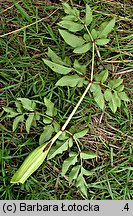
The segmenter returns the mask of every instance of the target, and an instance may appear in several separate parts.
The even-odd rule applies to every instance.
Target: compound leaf
[[[79,188],[79,189],[84,196],[87,197],[87,184],[85,180],[85,178],[84,178],[82,173],[80,173],[77,179],[76,183],[76,187]]]
[[[112,95],[111,100],[109,102],[109,104],[108,104],[113,113],[115,113],[117,109],[117,107],[118,105],[116,100],[113,94]]]
[[[22,113],[22,104],[20,102],[16,101],[15,100],[15,104],[17,108],[17,111],[20,113]]]
[[[100,108],[103,110],[105,105],[105,102],[103,93],[100,91],[96,94],[95,93],[94,99]]]
[[[118,92],[122,92],[124,89],[124,85],[121,85],[116,88],[114,89]]]
[[[73,154],[69,154],[69,157],[63,162],[62,169],[62,173],[61,173],[63,177],[65,175],[71,165],[73,165],[77,162],[77,158],[78,154],[75,152],[70,152]]]
[[[53,127],[50,125],[48,125],[44,127],[44,130],[40,136],[39,141],[39,143],[40,145],[44,143],[50,139],[51,138],[54,131]]]
[[[78,174],[81,168],[81,166],[79,165],[75,166],[74,166],[71,171],[69,175],[69,184],[71,184],[73,180],[77,179]]]
[[[48,117],[44,117],[43,120],[44,123],[47,124],[51,124],[52,122],[52,118]]]
[[[67,44],[68,44],[74,48],[79,47],[77,46],[82,46],[85,42],[85,41],[81,36],[77,36],[68,32],[69,31],[59,29],[59,31],[61,35]]]
[[[71,148],[73,145],[73,138],[69,138],[69,147]]]
[[[100,39],[96,40],[96,44],[100,46],[106,45],[110,40],[111,39],[102,38],[104,39]]]
[[[3,107],[4,111],[8,113],[16,113],[16,112],[13,108],[9,107]]]
[[[104,97],[106,101],[110,101],[112,98],[112,93],[110,89],[106,89],[104,93]]]
[[[35,120],[38,120],[39,121],[41,117],[40,114],[41,113],[35,113]]]
[[[63,142],[61,141],[57,141],[55,146],[52,147],[48,155],[48,159],[52,159],[53,158],[58,154],[62,154],[64,150],[65,152],[68,148],[69,147],[68,143],[69,145],[69,140],[67,140]]]
[[[18,123],[24,121],[24,115],[20,115],[16,117],[13,122],[13,131],[15,131],[17,129],[18,125]]]
[[[54,120],[52,124],[53,124],[54,130],[56,133],[60,130],[60,126],[58,122]]]
[[[88,132],[88,128],[86,128],[74,134],[74,137],[77,139],[84,137]]]
[[[88,151],[84,150],[86,151],[82,151],[80,154],[80,157],[83,159],[92,159],[97,157],[96,153]]]
[[[92,84],[90,89],[91,91],[92,92],[93,92],[94,99],[98,105],[101,109],[104,109],[105,101],[104,100],[104,96],[102,92],[101,93],[101,89],[100,85],[93,83],[95,84]]]
[[[67,76],[68,75],[64,76],[60,79],[57,81],[56,85],[59,86],[65,86],[76,87],[74,86],[82,87],[83,85],[84,83],[85,85],[85,78],[81,77],[77,75],[73,75]]]
[[[92,21],[92,12],[90,7],[87,3],[86,5],[86,9],[85,20],[85,24],[88,26]]]
[[[60,65],[65,65],[65,64],[61,58],[52,50],[48,47],[48,57],[52,59],[51,60],[55,63],[56,63]]]
[[[91,33],[93,40],[96,40],[98,36],[98,32],[94,29],[92,29]]]
[[[124,92],[119,92],[118,95],[121,100],[128,102],[130,101],[126,93]]]
[[[75,58],[74,64],[74,68],[81,73],[85,74],[86,72],[86,65],[79,64],[81,63],[76,59]]]
[[[63,60],[63,62],[67,65],[71,66],[72,65],[72,61],[71,61],[70,57],[66,56],[65,57]]]
[[[111,87],[113,89],[118,88],[116,87],[120,86],[123,81],[123,79],[119,78],[117,79],[112,80],[108,83],[109,87]]]
[[[16,112],[13,108],[9,107],[3,107],[4,111],[8,113],[9,113],[8,117],[14,117],[20,114]]]
[[[54,106],[54,105],[49,99],[45,97],[44,100],[45,105],[47,108],[46,113],[47,115],[52,117],[56,115],[57,114],[57,110]]]
[[[107,80],[108,76],[108,70],[105,70],[103,71],[99,74],[95,75],[95,80],[99,82],[103,83]]]
[[[67,74],[71,72],[72,68],[66,67],[62,65],[55,63],[46,59],[43,59],[44,63],[52,70],[57,73],[62,74]]]
[[[74,15],[67,15],[62,18],[62,19],[66,21],[68,20],[69,21],[78,21],[78,18]]]
[[[64,28],[72,32],[74,32],[81,31],[84,27],[82,24],[76,23],[72,21],[66,20],[64,20],[58,23],[59,26]]]
[[[78,47],[73,50],[74,53],[81,53],[79,54],[85,53],[90,50],[92,45],[90,44],[92,43],[85,43],[87,44],[83,44],[83,45]]]
[[[30,111],[34,111],[36,107],[36,103],[33,101],[27,98],[17,98],[17,100],[20,100],[22,104],[24,109],[26,109]]]
[[[81,173],[86,176],[90,176],[94,174],[94,172],[93,171],[89,171],[85,169],[82,167],[81,169]]]
[[[65,131],[63,131],[61,135],[60,135],[58,139],[61,140],[67,140],[69,138],[69,134]]]
[[[101,92],[101,88],[100,85],[96,84],[97,83],[93,83],[90,88],[90,91],[94,93],[93,94],[94,96],[98,94],[99,92],[100,90]]]
[[[26,130],[28,134],[30,131],[30,129],[34,119],[34,113],[33,113],[29,114],[29,115],[26,121]]]
[[[65,13],[68,14],[72,14],[72,9],[68,3],[62,3],[64,10]]]
[[[105,24],[101,26],[103,27],[100,29],[101,30],[99,36],[99,38],[106,38],[107,36],[112,30],[115,25],[115,19],[114,18],[108,22],[102,24]]]
[[[116,101],[117,107],[119,107],[120,109],[121,105],[121,100],[118,95],[117,92],[114,92],[113,96],[115,101]]]
[[[67,15],[68,13],[68,16],[73,16],[78,19],[80,14],[79,10],[78,10],[75,8],[71,8],[69,4],[68,3],[64,3],[62,4],[64,9],[64,10]]]
[[[85,33],[83,36],[83,38],[86,40],[84,41],[91,42],[92,41],[90,35]]]

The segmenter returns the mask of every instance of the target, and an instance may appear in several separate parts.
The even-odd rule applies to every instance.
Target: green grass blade
[[[32,21],[32,19],[25,10],[25,9],[18,4],[15,4],[16,3],[14,0],[14,2],[15,6],[22,16],[24,18],[29,22],[31,23]]]

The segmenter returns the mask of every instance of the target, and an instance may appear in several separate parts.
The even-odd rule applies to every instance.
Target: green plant
[[[29,155],[21,166],[11,179],[12,184],[17,182],[24,183],[29,176],[42,164],[45,158],[51,159],[69,149],[69,154],[68,158],[64,160],[62,167],[62,177],[72,168],[69,174],[69,183],[75,182],[76,187],[80,190],[83,196],[87,197],[87,185],[85,177],[93,174],[93,171],[89,171],[84,168],[84,160],[92,159],[98,156],[95,153],[85,150],[79,139],[86,135],[88,128],[81,130],[77,130],[74,126],[67,130],[66,129],[67,126],[89,90],[92,94],[97,104],[103,111],[108,105],[114,114],[121,105],[121,101],[130,101],[124,91],[123,79],[116,79],[108,81],[109,72],[106,69],[97,74],[94,74],[95,53],[98,49],[98,46],[102,46],[109,43],[108,35],[112,30],[115,24],[115,20],[113,19],[108,22],[103,22],[98,29],[95,29],[92,24],[93,18],[91,9],[87,3],[84,17],[80,16],[80,11],[75,8],[70,7],[66,2],[63,5],[66,15],[58,25],[60,26],[59,32],[64,40],[73,50],[73,52],[78,55],[73,61],[67,56],[63,59],[58,56],[55,52],[48,48],[48,56],[51,60],[43,59],[44,63],[53,71],[59,74],[63,75],[56,84],[56,86],[80,87],[87,86],[83,94],[67,120],[61,128],[60,124],[56,121],[57,110],[49,99],[44,98],[44,104],[46,108],[46,112],[36,112],[39,101],[33,101],[26,98],[18,98],[16,102],[16,109],[8,107],[4,107],[4,110],[9,113],[8,117],[15,118],[13,122],[13,131],[17,130],[18,122],[25,121],[26,129],[27,133],[30,133],[30,129],[32,125],[36,126],[36,121],[41,121],[45,124],[43,133],[40,136],[39,142],[40,146],[37,148]],[[83,60],[83,58],[86,52],[92,53],[91,64],[91,72],[89,77],[87,67],[89,63],[81,64],[79,60],[79,54]]]

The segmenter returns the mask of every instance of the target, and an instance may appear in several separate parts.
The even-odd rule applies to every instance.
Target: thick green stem
[[[77,110],[84,98],[90,88],[92,84],[93,79],[94,67],[94,59],[95,45],[93,41],[92,46],[93,44],[92,53],[92,60],[91,75],[91,81],[88,85],[80,99],[70,115],[69,116],[65,123],[64,124],[61,129],[52,139],[51,145],[52,144],[58,139],[58,138],[66,128],[72,118],[76,112]]]
[[[52,145],[58,138],[62,133],[64,131],[60,130],[51,140],[51,147]]]
[[[84,98],[90,88],[90,85],[91,87],[93,81],[94,67],[94,60],[95,44],[93,38],[89,30],[85,24],[85,27],[92,41],[92,60],[91,75],[91,81],[88,85],[80,99],[70,115],[64,124],[59,132],[53,137],[51,141],[51,145],[55,142],[62,133],[66,128],[73,116],[76,112],[77,110]]]
[[[95,43],[93,38],[87,26],[85,25],[86,30],[88,33],[91,39],[92,45],[92,61],[91,74],[91,83],[93,81],[93,77],[94,67],[94,57],[95,47]]]
[[[93,40],[92,47],[92,61],[91,74],[91,83],[93,81],[93,77],[94,69],[94,57],[95,53],[94,55],[95,49],[95,44]]]
[[[94,41],[92,36],[87,26],[85,24],[85,28],[90,37],[92,42]]]
[[[67,126],[75,113],[80,105],[86,94],[90,88],[91,85],[93,80],[94,66],[94,57],[95,53],[94,55],[95,51],[95,44],[92,36],[91,35],[91,34],[88,29],[86,25],[85,26],[85,27],[87,31],[91,38],[92,42],[92,60],[91,75],[91,81],[88,85],[83,94],[78,102],[76,106],[68,118],[65,123],[62,127],[62,131],[64,131]]]
[[[59,132],[49,141],[47,145],[50,146],[52,146],[54,143],[56,141],[66,128],[70,121],[80,105],[88,91],[92,83],[89,83],[83,94],[78,102],[76,106],[73,110],[72,112],[64,124]],[[46,149],[46,146],[45,147]]]
[[[89,30],[85,24],[85,27],[92,41],[92,60],[91,73],[91,77],[90,82],[84,92],[77,104],[73,110],[64,124],[60,130],[47,144],[48,145],[45,145],[44,149],[44,153],[46,149],[47,151],[47,147],[50,151],[50,149],[55,142],[63,132],[66,128],[69,123],[76,112],[78,108],[82,102],[84,98],[91,86],[93,82],[94,66],[94,60],[95,44],[92,36]]]
[[[65,123],[62,127],[62,131],[64,131],[67,126],[75,113],[83,100],[88,91],[89,90],[92,83],[89,83],[83,94],[77,104],[68,118]]]
[[[63,132],[66,128],[69,123],[76,112],[77,110],[84,98],[91,86],[93,81],[94,67],[94,62],[95,44],[92,36],[86,25],[85,26],[85,27],[88,33],[89,34],[92,41],[92,59],[91,74],[91,80],[84,92],[77,104],[70,115],[69,116],[65,123],[64,124],[59,132],[52,138],[50,142],[50,146],[54,145],[53,144]]]

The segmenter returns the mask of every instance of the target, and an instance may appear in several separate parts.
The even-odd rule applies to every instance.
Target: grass
[[[67,54],[73,59],[74,55],[59,35],[57,23],[63,14],[61,3],[54,3],[43,1],[38,2],[21,0],[18,4],[25,8],[26,14],[22,12],[22,9],[9,1],[1,1],[0,5],[1,27],[0,48],[1,57],[0,62],[1,66],[0,71],[1,81],[0,100],[1,112],[0,116],[1,140],[0,161],[1,165],[0,188],[0,198],[4,200],[17,199],[72,199],[83,199],[77,190],[74,185],[70,187],[66,178],[62,178],[60,173],[65,153],[60,157],[56,156],[52,161],[46,162],[28,179],[24,185],[14,185],[10,184],[10,179],[23,161],[27,154],[33,150],[38,144],[39,135],[42,131],[43,124],[40,121],[36,128],[33,127],[30,134],[26,133],[23,123],[19,125],[18,131],[12,132],[12,119],[7,118],[1,106],[14,106],[14,102],[17,97],[24,97],[42,102],[45,96],[51,99],[54,103],[58,110],[58,121],[63,124],[71,111],[78,101],[84,89],[78,89],[55,87],[55,83],[59,79],[59,75],[51,72],[42,62],[42,58],[46,58],[47,47],[50,47],[63,58]],[[82,144],[86,146],[89,150],[95,151],[98,155],[97,160],[87,161],[85,165],[87,169],[95,169],[95,174],[87,179],[89,195],[88,199],[106,199],[121,200],[133,198],[133,189],[132,185],[133,181],[133,155],[132,151],[133,144],[133,140],[132,136],[133,132],[132,117],[133,109],[132,105],[133,99],[133,34],[132,30],[133,26],[132,4],[130,0],[124,3],[121,1],[88,1],[90,6],[93,8],[94,14],[98,19],[98,25],[107,17],[116,17],[116,25],[114,31],[110,34],[111,42],[104,48],[100,48],[100,53],[104,67],[108,68],[110,72],[110,77],[122,77],[124,80],[125,88],[130,98],[130,102],[123,104],[115,115],[107,108],[103,114],[89,94],[85,98],[69,125],[76,125],[82,128],[88,125],[90,129],[88,135],[82,139]],[[83,8],[85,4],[78,1],[72,1],[68,1],[76,6]],[[95,66],[97,72],[103,65],[96,59]],[[90,57],[86,54],[85,58],[86,60]],[[40,110],[42,108],[40,103]]]

